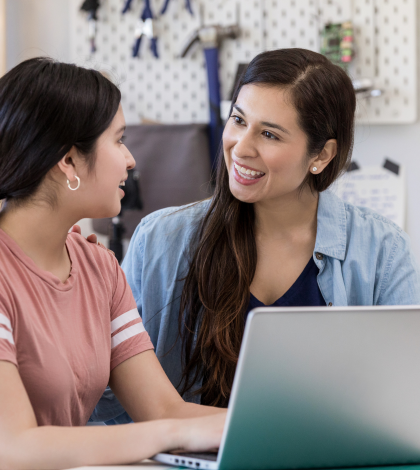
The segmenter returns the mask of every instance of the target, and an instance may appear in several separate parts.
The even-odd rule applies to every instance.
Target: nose
[[[130,151],[126,148],[125,149],[126,155],[125,153],[126,160],[127,170],[131,170],[132,169],[136,166],[136,162]]]
[[[236,142],[233,148],[234,155],[239,158],[243,158],[248,157],[254,158],[258,156],[258,152],[255,143],[255,137],[252,133],[250,128],[247,128],[237,136]]]

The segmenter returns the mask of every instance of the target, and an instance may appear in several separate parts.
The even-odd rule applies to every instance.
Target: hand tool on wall
[[[380,89],[374,87],[374,83],[372,79],[366,78],[360,78],[358,79],[353,79],[352,81],[353,87],[358,98],[376,98],[382,95],[384,91]]]
[[[208,81],[209,104],[210,112],[209,134],[210,140],[210,155],[213,168],[214,167],[217,151],[220,144],[224,126],[220,114],[220,95],[219,64],[219,56],[218,52],[222,41],[227,38],[236,39],[240,33],[240,29],[238,24],[234,24],[226,26],[216,25],[202,27],[193,32],[181,52],[180,56],[185,57],[191,49],[195,43],[200,43],[204,50]]]
[[[130,10],[131,8],[132,0],[125,0],[122,12],[122,14],[124,14]]]
[[[194,15],[192,8],[190,0],[185,0],[185,6],[186,8],[193,17]],[[160,13],[161,13],[162,16],[166,11],[168,7],[169,3],[170,0],[165,0],[165,1]]]
[[[100,6],[99,0],[84,0],[83,4],[81,5],[80,10],[88,12],[88,27],[89,32],[88,34],[90,42],[91,48],[91,53],[96,53],[96,43],[95,43],[97,27],[97,11]]]
[[[150,48],[154,56],[157,58],[159,57],[157,47],[157,38],[155,34],[154,27],[154,23],[153,14],[151,9],[150,0],[145,0],[145,5],[140,18],[135,29],[135,41],[132,52],[132,57],[139,57],[139,53],[142,39],[144,35],[149,39],[150,43]],[[122,13],[124,14],[131,9],[132,0],[126,0]]]

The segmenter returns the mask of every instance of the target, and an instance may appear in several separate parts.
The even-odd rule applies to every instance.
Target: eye
[[[119,142],[117,143],[124,144],[125,139],[126,141],[126,136],[123,135],[118,141]]]
[[[239,124],[240,125],[244,124],[244,120],[240,117],[236,115],[232,115],[231,117],[233,120],[235,124]]]
[[[262,135],[271,140],[280,140],[277,137],[268,131],[263,131]]]

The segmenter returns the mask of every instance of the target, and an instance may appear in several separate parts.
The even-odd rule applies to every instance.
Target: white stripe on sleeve
[[[145,331],[145,329],[143,325],[143,323],[137,323],[115,335],[115,336],[111,338],[111,349],[115,348],[117,346],[126,340]]]
[[[0,339],[4,339],[8,341],[11,345],[15,345],[15,344],[12,333],[8,331],[3,328],[0,328]]]
[[[10,321],[4,314],[0,313],[0,324],[5,326],[11,331],[13,331]]]
[[[133,320],[140,318],[137,308],[135,308],[121,315],[112,321],[111,322],[111,334],[113,333],[121,327]]]

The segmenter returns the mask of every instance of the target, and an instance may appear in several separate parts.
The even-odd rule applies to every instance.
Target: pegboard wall
[[[86,15],[78,10],[83,0],[71,0],[71,54],[73,62],[103,70],[114,76],[121,89],[124,112],[128,124],[137,124],[146,119],[167,123],[208,122],[207,83],[203,50],[198,45],[183,59],[178,57],[183,45],[192,32],[200,26],[200,10],[204,24],[232,24],[238,20],[242,35],[236,40],[228,39],[223,42],[220,53],[221,98],[226,99],[231,91],[238,63],[247,63],[259,52],[276,48],[299,47],[319,51],[319,31],[326,23],[352,20],[354,24],[356,55],[349,72],[352,78],[373,78],[375,87],[384,90],[382,97],[359,100],[357,114],[358,123],[408,123],[417,120],[417,75],[416,0],[191,0],[194,17],[185,9],[185,0],[171,0],[164,16],[158,16],[164,0],[151,0],[152,11],[157,18],[155,25],[158,37],[159,59],[154,58],[150,50],[147,38],[142,39],[140,58],[131,57],[135,27],[144,5],[144,0],[133,0],[131,12],[121,15],[124,0],[102,0],[98,13],[97,40],[97,53],[89,54],[88,28]]]

